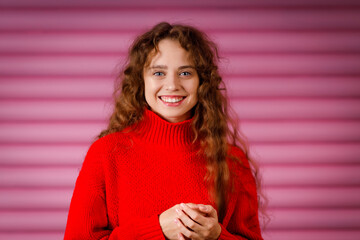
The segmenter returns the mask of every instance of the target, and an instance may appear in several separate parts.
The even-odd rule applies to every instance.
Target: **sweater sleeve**
[[[221,233],[218,240],[233,240],[237,239],[246,240],[263,240],[261,233],[258,215],[258,205],[256,185],[255,180],[251,172],[249,164],[242,152],[236,155],[241,158],[243,164],[239,164],[242,166],[237,166],[236,169],[237,174],[235,185],[237,190],[234,194],[238,195],[233,199],[237,199],[236,200],[234,211],[226,227],[221,224]],[[231,164],[230,167],[234,168],[235,166]]]
[[[105,187],[105,182],[102,163],[104,149],[96,142],[90,147],[78,177],[76,183],[70,206],[64,239],[66,240],[73,239],[130,239],[165,239],[161,229],[157,215],[146,218],[136,218],[128,219],[126,226],[125,225],[113,227],[109,226],[108,215],[108,211],[106,202]]]

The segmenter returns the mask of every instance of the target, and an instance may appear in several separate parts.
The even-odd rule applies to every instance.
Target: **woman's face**
[[[199,78],[193,62],[188,52],[182,48],[179,42],[171,39],[164,39],[159,42],[158,46],[159,52],[150,59],[150,64],[144,68],[145,98],[152,111],[159,115],[164,119],[170,122],[180,122],[185,120],[191,118],[191,109],[197,104],[197,92],[199,85]]]

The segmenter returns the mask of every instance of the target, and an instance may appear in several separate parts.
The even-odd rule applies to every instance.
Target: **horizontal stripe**
[[[3,168],[5,167],[0,168],[0,186],[3,187],[63,187],[72,188],[75,186],[75,182],[80,170],[81,165],[78,167],[63,167],[51,168],[47,167],[37,168]]]
[[[256,98],[273,97],[281,98],[282,97],[314,97],[318,98],[333,97],[360,97],[360,82],[357,77],[347,77],[325,76],[278,76],[274,77],[266,75],[262,77],[252,77],[237,75],[239,76],[225,76],[224,79],[228,90],[229,96],[233,98],[238,97],[252,97]]]
[[[105,129],[106,125],[105,123],[90,123],[68,124],[13,124],[0,124],[0,142],[7,143],[49,143],[60,143],[64,142],[71,143],[90,143],[99,134],[101,130]]]
[[[56,211],[52,210],[53,211],[0,211],[0,231],[40,231],[64,231],[66,223],[67,217],[67,211],[64,210],[60,211]]]
[[[299,166],[295,167],[287,166],[268,166],[262,168],[262,173],[266,187],[275,187],[286,186],[290,187],[295,186],[321,186],[325,187],[332,186],[360,186],[360,175],[358,174],[360,170],[360,164],[352,166],[325,166]],[[29,168],[25,167],[19,167],[15,168],[11,167],[0,167],[0,187],[73,187],[79,172],[80,166],[78,167],[33,167]]]
[[[337,187],[300,187],[296,188],[292,187],[270,187],[265,190],[266,195],[269,200],[269,211],[274,211],[270,209],[307,209],[305,208],[314,209],[328,209],[332,208],[337,209],[345,208],[348,209],[352,208],[357,209],[360,207],[360,187],[349,187],[345,188]],[[35,188],[26,188],[22,189],[16,188],[8,188],[0,189],[0,209],[15,210],[37,210],[60,209],[67,210],[69,206],[73,191],[73,187],[55,189],[50,187],[41,189]]]
[[[306,119],[348,119],[348,120],[360,118],[360,100],[316,100],[312,99],[306,100],[289,100],[285,99],[271,100],[232,100],[231,103],[240,119],[299,119],[297,120]]]
[[[349,142],[360,141],[360,121],[315,121],[311,122],[305,121],[273,121],[269,122],[243,121],[241,124],[241,129],[251,142],[304,142],[308,141],[313,142]],[[106,126],[106,122],[92,123],[59,123],[0,123],[0,143],[88,143],[94,139]]]
[[[298,166],[294,167],[288,166],[268,166],[262,168],[262,173],[265,185],[270,187],[271,186],[340,186],[356,186],[360,184],[360,176],[357,171],[360,171],[360,165],[348,166],[341,166],[321,165],[319,166]]]
[[[0,91],[0,98],[35,98],[40,99],[45,98],[49,99],[56,98],[68,99],[99,98],[110,98],[113,91],[113,83],[116,78],[106,77],[80,77],[80,78],[71,76],[67,77],[44,77],[46,78],[24,76],[26,77],[1,77],[0,82],[1,86]]]
[[[269,207],[281,209],[282,208],[310,208],[314,209],[339,208],[360,208],[360,191],[359,187],[326,187],[322,188],[308,187],[297,188],[291,187],[280,187],[272,188],[270,187],[264,190],[269,200]],[[307,173],[304,173],[302,177],[307,178]],[[329,172],[328,178],[332,177]]]
[[[305,53],[303,52],[316,53],[322,52],[325,53],[334,52],[345,53],[360,52],[360,35],[357,31],[351,32],[290,32],[211,32],[208,34],[217,44],[221,53],[232,53],[236,52],[255,53]],[[134,33],[127,32],[109,33],[81,33],[77,32],[71,33],[13,33],[0,33],[0,51],[7,53],[16,53],[20,54],[33,53],[67,53],[71,54],[76,53],[126,53],[130,45],[135,37]],[[23,38],[26,38],[26,44],[24,44]]]
[[[360,227],[360,210],[355,209],[347,210],[341,209],[339,210],[276,210],[276,214],[277,218],[273,220],[269,226],[269,230],[274,229],[280,230],[303,229],[301,230],[310,229],[325,229],[323,230],[332,229],[342,229],[340,230],[349,229],[353,230]],[[0,231],[51,231],[63,231],[66,223],[67,215],[67,211],[0,211]]]
[[[309,9],[288,9],[284,10],[264,9],[257,10],[245,9],[236,9],[196,10],[191,8],[184,11],[165,11],[160,14],[146,9],[140,10],[117,9],[105,11],[98,10],[86,11],[47,11],[35,10],[31,11],[21,10],[9,10],[1,12],[0,17],[0,30],[95,30],[99,29],[104,30],[122,30],[131,29],[142,30],[166,19],[176,22],[190,23],[193,25],[200,26],[204,29],[229,29],[227,30],[242,29],[254,30],[263,29],[282,29],[305,30],[314,29],[319,30],[344,29],[359,29],[360,25],[360,17],[356,9],[341,10],[328,10],[328,11]]]
[[[305,55],[307,54],[299,55],[292,55],[282,55],[245,56],[237,55],[226,57],[226,62],[224,61],[222,65],[223,71],[232,74],[300,74],[360,74],[360,55]]]
[[[265,230],[263,235],[264,239],[269,240],[286,240],[290,239],[295,240],[301,240],[305,239],[312,240],[324,239],[329,240],[340,240],[338,239],[347,240],[352,240],[357,239],[360,235],[360,230],[344,230],[328,229],[326,230],[270,230]],[[32,231],[19,233],[20,232],[0,232],[0,238],[2,239],[21,240],[25,239],[32,240],[57,240],[63,238],[63,231],[59,230],[60,231],[46,232],[41,231],[37,232]]]
[[[14,189],[0,189],[1,198],[0,201],[0,209],[4,209],[11,210],[9,209],[17,210],[22,209],[27,211],[33,209],[43,209],[47,210],[52,209],[57,209],[68,210],[73,191],[73,188],[61,189],[53,189],[26,189],[22,190]]]
[[[233,74],[261,75],[268,74],[283,75],[290,74],[311,74],[315,75],[322,74],[360,74],[360,66],[359,55],[355,54],[347,55],[317,55],[312,55],[240,55],[226,56],[226,59],[220,65],[222,73]],[[7,75],[65,75],[69,76],[74,75],[96,75],[115,76],[118,68],[121,68],[124,62],[124,56],[0,56],[0,74]]]
[[[3,165],[21,166],[22,165],[31,166],[52,165],[56,166],[67,165],[81,165],[87,151],[91,144],[74,145],[68,144],[69,145],[60,146],[55,144],[53,145],[4,145],[0,146],[0,164]]]
[[[301,210],[274,210],[274,216],[276,213],[276,217],[274,217],[269,225],[269,229],[282,229],[286,230],[295,229],[337,229],[352,229],[352,230],[360,228],[360,209],[333,209],[323,210],[303,209]]]
[[[240,125],[241,129],[250,141],[277,142],[334,142],[343,141],[347,142],[352,141],[360,141],[360,122],[354,121],[343,122],[339,121],[329,122],[324,121],[312,122],[281,121],[271,122],[247,122],[243,121]]]
[[[360,163],[360,142],[352,143],[320,143],[316,144],[304,143],[285,144],[283,143],[274,143],[252,144],[250,150],[250,155],[255,159],[261,162],[262,165],[277,165],[281,164],[289,166],[293,165],[336,164],[353,164]],[[90,143],[79,144],[75,145],[69,144],[60,145],[56,144],[29,144],[23,145],[15,142],[12,144],[6,144],[0,145],[0,165],[9,166],[19,166],[23,165],[30,166],[68,166],[81,165],[87,151],[90,146]]]
[[[28,240],[58,240],[63,238],[64,236],[64,230],[54,231],[39,231],[35,232],[30,230],[29,232],[10,232],[6,231],[2,232],[0,230],[0,239],[19,240],[27,239]]]
[[[275,144],[277,143],[252,144],[250,150],[250,155],[265,165],[268,164],[282,164],[286,165],[297,164],[335,164],[358,163],[360,162],[359,155],[360,157],[360,143],[356,142],[352,143],[320,143],[316,144],[312,143],[305,143],[301,144],[297,143],[283,143]]]
[[[96,0],[88,0],[85,2],[74,2],[70,0],[55,1],[37,0],[32,0],[31,2],[24,0],[18,0],[16,1],[2,1],[0,6],[5,7],[80,7],[129,7],[157,7],[162,6],[181,7],[185,6],[192,7],[200,6],[201,7],[210,7],[214,6],[219,7],[223,7],[227,6],[234,7],[239,6],[243,7],[256,6],[264,7],[265,6],[308,6],[312,7],[321,6],[359,6],[359,2],[352,0],[343,0],[340,2],[336,0],[314,0],[312,1],[296,0],[289,1],[285,0],[275,0],[263,2],[253,1],[248,1],[228,0],[220,2],[216,0],[199,0],[195,1],[189,0],[184,0],[180,3],[175,1],[159,0],[153,1],[151,2],[143,0],[137,0],[136,2],[128,1],[121,1],[103,0],[100,2]]]
[[[254,119],[273,119],[278,120],[295,119],[299,120],[303,119],[308,120],[330,119],[335,120],[353,120],[360,119],[360,100],[354,99],[319,100],[315,99],[299,100],[288,100],[284,99],[272,100],[252,100],[242,99],[240,100],[232,100],[231,103],[238,116],[243,120]],[[101,121],[106,120],[113,110],[112,104],[108,101],[28,101],[0,101],[0,121],[4,121],[19,120],[24,121],[31,120],[40,120],[44,121],[49,120],[68,120]]]
[[[310,98],[343,97],[351,97],[358,98],[360,95],[360,82],[357,77],[335,76],[309,76],[305,77],[297,76],[279,76],[275,77],[266,75],[262,77],[253,77],[240,75],[234,76],[228,76],[224,75],[224,80],[226,84],[229,96],[232,98],[244,98],[248,97],[255,98],[265,98],[269,97],[278,98],[287,97],[291,98],[298,97]],[[109,99],[113,91],[113,83],[116,77],[98,77],[70,76],[66,77],[42,76],[25,76],[21,77],[17,76],[11,77],[0,77],[0,98],[5,99],[28,99],[32,98],[39,99],[100,99]]]

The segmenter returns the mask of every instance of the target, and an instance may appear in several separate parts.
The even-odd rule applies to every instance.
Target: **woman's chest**
[[[108,177],[107,182],[113,182],[113,187],[108,190],[106,196],[114,199],[112,202],[118,205],[116,207],[122,217],[131,216],[148,217],[152,215],[160,213],[176,204],[190,202],[195,203],[210,204],[209,196],[207,186],[204,180],[206,172],[206,162],[198,154],[193,152],[166,150],[162,149],[158,150],[144,148],[143,151],[130,151],[125,154],[116,156],[112,165],[114,169],[109,169],[111,173]]]

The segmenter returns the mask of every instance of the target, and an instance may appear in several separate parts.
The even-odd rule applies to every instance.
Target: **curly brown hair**
[[[228,191],[233,191],[231,179],[231,172],[225,159],[232,159],[243,167],[245,166],[240,159],[230,155],[229,144],[241,149],[245,156],[249,161],[251,168],[256,180],[258,191],[258,200],[260,200],[260,178],[258,174],[258,166],[249,158],[247,145],[245,139],[238,130],[238,125],[229,108],[224,84],[218,70],[217,64],[219,59],[217,47],[204,33],[191,26],[162,22],[156,25],[149,31],[137,37],[130,48],[127,63],[122,73],[117,78],[122,82],[115,89],[114,95],[115,105],[114,111],[110,118],[108,127],[100,133],[99,138],[114,132],[117,132],[134,125],[142,119],[144,109],[149,108],[144,95],[144,86],[143,71],[151,58],[158,50],[158,45],[161,40],[166,39],[176,40],[191,56],[199,77],[198,102],[193,110],[193,116],[192,127],[195,137],[194,141],[199,141],[208,164],[206,180],[209,184],[209,193],[218,208],[219,222],[223,220],[226,210],[228,199]]]

